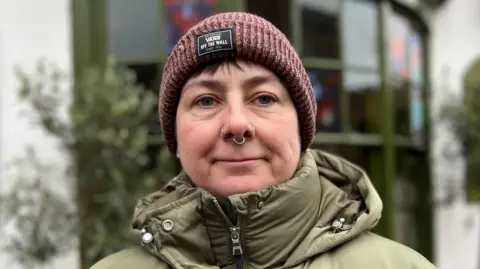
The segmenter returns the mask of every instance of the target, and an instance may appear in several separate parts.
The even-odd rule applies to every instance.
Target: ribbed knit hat
[[[238,58],[261,65],[275,73],[285,84],[296,108],[298,114],[302,151],[306,149],[312,144],[315,133],[316,102],[312,86],[305,69],[294,48],[284,34],[272,24],[259,16],[242,12],[231,12],[218,14],[207,18],[195,25],[184,35],[180,39],[169,56],[165,65],[160,89],[159,106],[160,122],[165,142],[170,152],[175,154],[177,145],[175,130],[176,112],[180,96],[181,89],[188,79],[198,68],[211,62],[226,59]]]

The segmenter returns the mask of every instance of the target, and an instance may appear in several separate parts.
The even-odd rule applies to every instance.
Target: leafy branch
[[[27,174],[19,173],[9,181],[17,183],[0,201],[6,210],[2,214],[14,231],[21,234],[11,233],[8,248],[22,264],[45,263],[72,246],[72,238],[79,238],[83,267],[87,267],[102,257],[119,250],[136,241],[139,237],[132,237],[131,222],[134,206],[140,197],[159,188],[176,173],[173,158],[169,157],[152,158],[151,150],[157,151],[154,155],[167,156],[165,147],[149,145],[149,127],[157,118],[156,114],[157,94],[139,85],[133,72],[110,61],[105,68],[93,67],[85,70],[75,82],[53,65],[41,61],[33,75],[20,71],[16,72],[21,83],[19,98],[28,105],[28,110],[23,113],[33,124],[58,140],[67,158],[67,167],[54,164],[42,164],[32,150],[28,151],[29,162],[13,165],[20,171],[33,171]],[[75,197],[64,198],[61,193],[53,191],[51,186],[59,183],[49,181],[50,176],[45,169],[36,169],[41,166],[51,166],[50,170],[61,171],[60,180],[66,181]],[[21,235],[30,239],[22,241]]]

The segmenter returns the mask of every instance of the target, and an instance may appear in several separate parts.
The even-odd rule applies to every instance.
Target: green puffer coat
[[[381,269],[432,269],[436,267],[412,249],[369,232],[377,223],[381,217],[382,202],[367,176],[361,169],[340,158],[320,151],[308,150],[303,154],[300,167],[291,180],[266,190],[232,196],[223,200],[217,200],[204,190],[195,187],[190,179],[183,172],[161,190],[146,197],[137,205],[134,220],[134,227],[143,231],[143,246],[129,248],[109,256],[94,265],[91,269],[139,269],[242,268]]]

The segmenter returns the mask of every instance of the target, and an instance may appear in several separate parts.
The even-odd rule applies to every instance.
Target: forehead
[[[268,69],[258,64],[239,60],[234,61],[226,61],[210,64],[201,68],[193,75],[188,79],[182,88],[181,93],[193,87],[198,86],[205,88],[211,88],[222,89],[229,88],[228,85],[234,81],[241,84],[242,89],[251,89],[263,84],[270,84],[276,88],[280,88],[284,91],[287,91],[285,85],[278,76]]]
[[[227,75],[227,74],[231,75],[232,72],[239,71],[246,74],[267,75],[274,75],[273,72],[258,64],[240,59],[233,59],[224,61],[214,62],[198,68],[195,73],[191,76],[189,80],[194,79],[198,77],[213,76],[217,77]]]

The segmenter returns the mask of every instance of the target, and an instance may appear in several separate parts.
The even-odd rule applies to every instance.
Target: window
[[[146,61],[158,60],[159,58],[163,40],[160,33],[160,2],[157,0],[146,0],[139,4],[137,2],[129,0],[108,0],[107,5],[109,48],[109,53],[121,62]]]
[[[147,89],[158,93],[159,87],[160,86],[161,72],[159,72],[159,64],[136,64],[134,65],[129,65],[128,68],[132,70],[136,74],[137,78],[137,83]],[[152,112],[152,117],[150,120],[151,123],[149,133],[153,136],[157,136],[161,135],[161,131],[159,121],[158,110],[156,106]]]
[[[258,15],[268,20],[284,33],[287,37],[291,38],[291,19],[290,0],[247,0],[247,8],[248,12]]]
[[[408,246],[415,249],[417,245],[416,238],[417,240],[415,220],[414,208],[418,201],[416,201],[416,189],[414,185],[405,178],[398,175],[394,182],[395,208],[394,221],[395,219],[395,240],[398,242]]]
[[[313,57],[337,59],[340,57],[339,28],[338,28],[340,5],[341,1],[335,0],[324,0],[320,1],[312,0],[300,0],[299,2],[301,11],[303,35],[302,48],[302,54],[306,57]]]
[[[379,60],[378,19],[378,11],[376,1],[360,0],[344,0],[343,5],[342,37],[344,64],[345,62],[344,88],[347,94],[349,102],[349,112],[350,126],[353,132],[368,133],[379,133],[381,126],[381,115],[382,103],[380,87]]]
[[[340,102],[340,97],[341,75],[340,71],[336,70],[307,68],[307,71],[314,89],[317,102],[317,132],[341,132]]]
[[[419,237],[416,224],[416,208],[418,204],[425,201],[429,195],[422,192],[421,189],[417,183],[420,178],[418,166],[421,165],[425,156],[420,152],[404,148],[396,148],[396,177],[393,183],[395,207],[395,240],[408,246],[414,249],[418,249],[419,245]],[[425,180],[423,177],[421,180]]]
[[[395,131],[399,135],[414,137],[420,137],[423,135],[424,121],[422,92],[424,87],[423,82],[423,59],[422,55],[423,47],[422,37],[413,24],[413,23],[400,13],[392,13],[388,21],[390,37],[390,65],[391,73],[389,77],[394,92],[395,118]]]
[[[342,40],[345,65],[359,67],[376,71],[379,63],[378,29],[377,16],[378,18],[377,4],[373,1],[345,0],[343,6]]]
[[[165,6],[167,38],[167,53],[170,53],[173,48],[182,35],[186,33],[190,28],[205,18],[219,12],[219,2],[222,0],[198,0],[194,1],[182,0],[163,0],[164,6]]]
[[[371,173],[372,163],[370,151],[380,150],[375,147],[368,147],[355,145],[325,144],[321,146],[322,150],[341,157],[358,166],[361,167],[369,174]]]
[[[423,136],[424,122],[424,109],[423,98],[422,94],[424,85],[424,77],[423,66],[424,62],[423,55],[423,43],[420,34],[416,32],[412,32],[409,39],[410,51],[410,60],[411,80],[412,84],[411,88],[410,113],[410,126],[411,134],[415,137],[419,137]]]
[[[380,75],[376,72],[363,72],[347,69],[345,76],[344,86],[348,95],[349,103],[350,121],[352,130],[356,132],[365,133],[379,133],[381,130],[382,101],[380,87]]]
[[[394,12],[389,18],[388,25],[389,25],[390,41],[390,68],[393,74],[400,78],[407,79],[409,75],[407,61],[407,44],[409,29],[409,21],[403,16]]]

